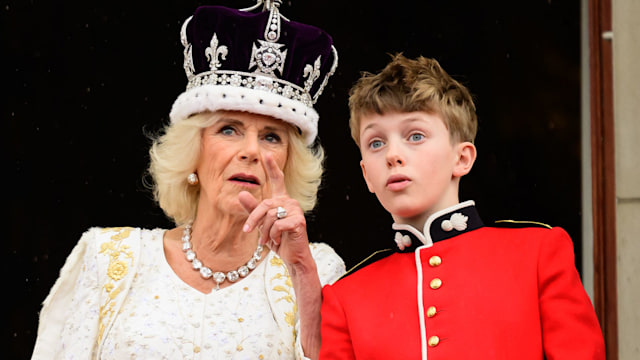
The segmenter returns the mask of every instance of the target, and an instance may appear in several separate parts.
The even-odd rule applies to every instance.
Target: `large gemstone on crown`
[[[270,52],[265,52],[267,53],[262,54],[262,60],[265,65],[270,66],[274,63],[276,62],[277,56],[274,54]]]
[[[257,47],[255,43],[252,48],[252,53],[249,68],[250,69],[257,66],[256,72],[270,75],[274,75],[276,70],[282,73],[287,52],[287,49],[281,50],[283,44],[269,42],[261,40],[258,40],[259,47]]]
[[[256,76],[254,86],[255,89],[257,89],[265,91],[270,91],[274,86],[273,82],[274,83],[273,79],[268,77],[262,76]]]

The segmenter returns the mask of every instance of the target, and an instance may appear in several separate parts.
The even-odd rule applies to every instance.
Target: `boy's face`
[[[394,112],[381,115],[373,114],[362,117],[360,127],[361,168],[369,190],[375,194],[385,209],[390,212],[396,222],[410,224],[420,229],[430,214],[458,203],[458,187],[459,177],[467,173],[475,159],[475,148],[469,142],[452,144],[450,133],[439,115],[422,112]],[[472,150],[471,164],[465,169],[464,158]]]

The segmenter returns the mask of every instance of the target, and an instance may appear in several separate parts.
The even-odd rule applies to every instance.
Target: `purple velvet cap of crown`
[[[172,108],[170,116],[173,123],[203,111],[228,110],[246,111],[271,116],[292,123],[300,129],[308,144],[312,143],[317,133],[317,123],[319,116],[312,107],[337,66],[337,54],[327,33],[316,27],[284,19],[279,14],[278,9],[255,13],[218,6],[201,6],[185,23],[181,36],[185,51],[185,70],[189,81],[186,91],[179,96]]]

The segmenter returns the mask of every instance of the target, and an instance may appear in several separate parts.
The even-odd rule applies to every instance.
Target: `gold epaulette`
[[[378,250],[374,252],[364,259],[357,264],[352,267],[344,274],[339,278],[341,279],[372,263],[392,254],[394,250],[390,249],[381,249],[383,250]]]
[[[532,221],[526,221],[506,220],[498,220],[494,222],[497,224],[506,227],[516,228],[531,227],[540,227],[550,229],[553,227],[549,225],[544,223]]]

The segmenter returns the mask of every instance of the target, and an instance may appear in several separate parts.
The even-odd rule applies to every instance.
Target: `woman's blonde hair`
[[[471,95],[466,87],[448,75],[436,60],[423,57],[419,57],[414,60],[406,58],[401,53],[393,56],[388,65],[379,74],[364,73],[350,91],[349,103],[351,136],[359,147],[361,118],[370,114],[383,114],[387,112],[409,112],[420,111],[439,114],[449,130],[452,140],[456,142],[466,141],[473,142],[477,131],[477,120],[476,109]]]
[[[148,171],[153,181],[150,185],[155,199],[164,213],[178,225],[193,221],[197,212],[197,206],[201,187],[188,184],[187,176],[194,171],[198,163],[201,150],[201,138],[202,130],[210,126],[217,121],[224,111],[200,113],[166,127],[163,134],[153,140],[150,150],[150,163]],[[288,126],[289,143],[288,156],[283,172],[285,176],[285,185],[289,196],[297,200],[304,212],[312,210],[317,202],[317,192],[320,185],[323,172],[324,151],[320,144],[310,147],[306,146],[304,140],[294,126]]]

